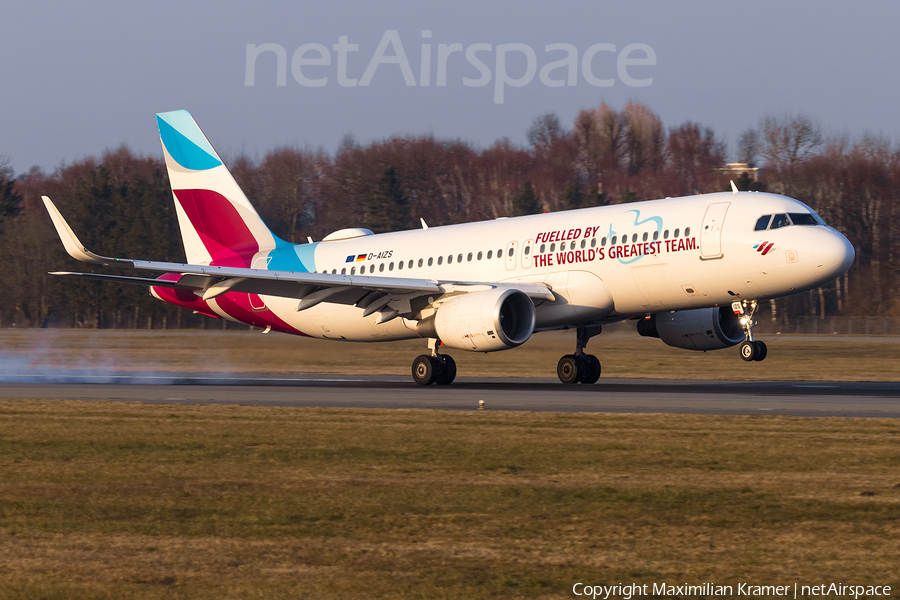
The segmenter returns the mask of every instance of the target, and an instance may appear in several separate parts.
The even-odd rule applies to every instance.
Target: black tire
[[[593,384],[597,382],[601,374],[601,365],[599,359],[593,355],[585,355],[583,365],[582,364],[584,371],[580,380],[580,383],[585,384]]]
[[[561,382],[565,384],[573,384],[578,383],[582,375],[583,369],[581,362],[573,355],[565,355],[558,361],[557,373]]]
[[[457,373],[457,366],[452,356],[442,355],[440,368],[435,378],[434,382],[439,385],[448,385],[454,381]]]
[[[420,385],[426,386],[434,383],[438,370],[438,365],[436,359],[427,355],[420,355],[412,362],[412,375],[415,382]]]
[[[761,341],[754,341],[754,344],[756,347],[757,354],[754,358],[755,361],[762,361],[766,358],[767,354],[767,347],[765,343]]]
[[[746,340],[740,344],[739,349],[740,354],[742,359],[749,362],[754,360],[758,353],[757,346],[752,342]]]

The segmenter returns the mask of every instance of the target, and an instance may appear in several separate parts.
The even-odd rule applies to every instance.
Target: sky
[[[260,160],[268,150],[286,146],[335,151],[348,133],[362,144],[396,135],[432,135],[485,147],[502,138],[524,145],[527,128],[537,116],[553,111],[570,128],[579,110],[594,108],[604,101],[619,110],[631,99],[648,105],[669,128],[691,120],[711,127],[733,147],[739,135],[766,114],[805,114],[820,122],[828,133],[879,134],[900,142],[900,35],[900,2],[705,2],[532,0],[425,2],[380,1],[278,2],[46,2],[6,3],[0,40],[0,154],[18,174],[37,166],[47,171],[124,144],[140,154],[162,156],[154,112],[188,109],[225,160],[243,153]]]

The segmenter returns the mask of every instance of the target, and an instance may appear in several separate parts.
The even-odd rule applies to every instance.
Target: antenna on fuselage
[[[737,194],[739,190],[733,180],[730,180],[732,191],[733,194]]]
[[[427,230],[428,229],[428,225],[426,223],[423,218],[420,217],[420,220],[423,230]]]

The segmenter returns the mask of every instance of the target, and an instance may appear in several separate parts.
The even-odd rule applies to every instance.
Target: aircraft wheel
[[[601,372],[601,365],[599,359],[593,355],[584,355],[583,372],[579,383],[586,384],[594,384],[600,378]]]
[[[558,361],[557,373],[561,382],[565,384],[573,384],[578,383],[584,370],[578,359],[573,355],[565,355]]]
[[[446,355],[441,355],[441,363],[439,371],[434,380],[437,385],[449,385],[455,379],[457,372],[457,367],[453,357]]]
[[[761,341],[755,341],[753,342],[756,347],[756,355],[754,358],[755,361],[761,361],[765,359],[767,355],[767,347],[765,343]]]
[[[426,355],[420,355],[412,362],[412,375],[415,382],[424,386],[431,385],[435,381],[438,370],[438,363],[433,357]]]
[[[758,353],[758,349],[754,342],[746,341],[741,343],[739,349],[741,357],[744,361],[753,361],[756,357]]]

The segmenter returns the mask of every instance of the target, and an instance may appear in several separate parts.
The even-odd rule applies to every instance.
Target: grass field
[[[40,368],[83,368],[118,370],[381,374],[409,375],[411,362],[416,355],[426,352],[424,340],[372,344],[325,341],[273,333],[205,331],[162,332],[158,331],[0,330],[0,372]],[[668,347],[659,340],[638,337],[636,333],[623,331],[626,326],[612,327],[590,342],[588,350],[598,355],[603,365],[603,377],[688,379],[877,381],[898,379],[900,371],[900,342],[895,338],[874,338],[864,342],[832,337],[794,339],[789,336],[766,336],[770,354],[763,363],[746,363],[739,359],[736,348],[700,353]],[[482,355],[447,349],[458,363],[460,376],[494,376],[555,377],[558,358],[574,351],[574,331],[537,334],[519,349]]]
[[[0,599],[161,598],[569,598],[574,582],[768,584],[836,582],[900,586],[900,421],[871,419],[469,412],[140,405],[108,402],[0,401]]]

